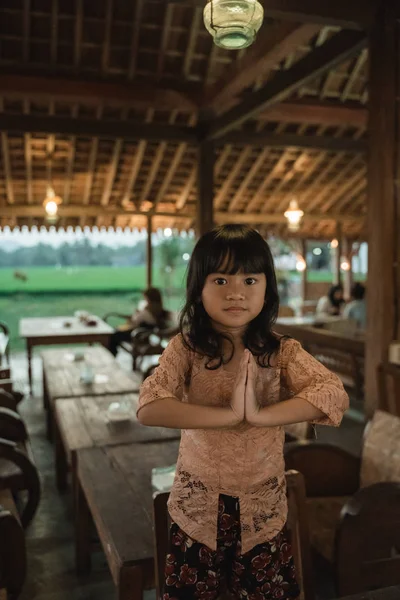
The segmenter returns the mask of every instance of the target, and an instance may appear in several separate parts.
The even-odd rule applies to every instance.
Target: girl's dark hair
[[[231,274],[242,273],[264,273],[266,277],[266,288],[265,303],[259,315],[249,323],[243,337],[243,343],[257,358],[258,363],[267,368],[271,355],[280,347],[280,339],[273,333],[272,328],[277,319],[279,307],[279,299],[272,255],[267,242],[253,229],[244,225],[223,225],[208,232],[201,237],[194,248],[188,268],[186,291],[186,303],[181,313],[180,328],[184,342],[189,349],[210,358],[205,366],[210,369],[216,369],[232,358],[234,350],[233,342],[228,335],[215,331],[201,301],[202,292],[207,276],[212,273],[225,272]],[[232,343],[232,351],[230,357],[224,361],[223,354],[223,339]]]
[[[163,328],[166,326],[169,316],[169,312],[163,308],[163,304],[161,292],[158,288],[150,287],[145,290],[143,294],[147,300],[147,308],[153,316],[156,321],[157,326]]]
[[[343,287],[341,284],[332,285],[328,293],[328,296],[332,306],[339,308],[345,302],[343,298],[339,299],[335,298],[335,295],[337,291],[341,291],[343,294]]]

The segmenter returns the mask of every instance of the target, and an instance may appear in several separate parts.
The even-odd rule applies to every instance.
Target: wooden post
[[[301,243],[301,253],[304,259],[306,266],[306,267],[302,273],[301,287],[301,291],[302,303],[307,300],[308,287],[307,284],[308,283],[307,278],[307,272],[308,268],[307,261],[307,240],[302,238]]]
[[[377,368],[380,362],[387,359],[389,345],[392,340],[400,338],[400,201],[399,197],[400,159],[400,128],[399,121],[400,107],[399,103],[400,85],[399,77],[400,61],[400,28],[399,23],[400,11],[397,0],[387,0],[381,3],[370,34],[369,49],[369,95],[368,210],[368,274],[367,297],[367,322],[365,380],[365,408],[367,416],[371,416],[378,403]]]
[[[198,183],[197,206],[196,232],[199,237],[208,231],[213,228],[213,209],[214,187],[214,177],[215,149],[214,142],[204,141],[199,144],[198,155]]]
[[[338,246],[337,247],[334,255],[333,274],[333,285],[337,285],[341,283],[341,269],[340,269],[342,250],[342,228],[341,223],[337,223],[336,232],[336,238],[338,242]]]
[[[152,286],[152,217],[149,215],[147,218],[147,269],[146,284],[148,288]]]
[[[348,261],[350,266],[349,270],[344,272],[343,277],[344,296],[346,300],[350,299],[353,280],[352,263],[352,244],[346,236],[343,240],[343,255]]]

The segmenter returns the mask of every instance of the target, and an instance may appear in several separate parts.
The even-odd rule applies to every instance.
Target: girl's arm
[[[146,405],[141,408],[138,413],[138,419],[141,424],[149,426],[160,426],[169,428],[186,429],[202,429],[231,428],[236,426],[239,422],[235,413],[228,407],[226,408],[185,403],[181,402],[174,397],[162,399]]]
[[[181,402],[185,382],[190,373],[190,354],[183,344],[182,338],[179,334],[173,338],[161,356],[159,365],[152,376],[148,377],[142,385],[139,400],[138,419],[141,424],[151,426],[161,426],[171,428],[191,429],[230,428],[234,427],[244,419],[244,395],[247,370],[247,360],[243,358],[238,374],[230,407],[220,407],[192,404]]]
[[[248,384],[248,392],[246,389],[246,419],[254,426],[279,426],[288,424],[308,421],[321,424],[339,426],[343,415],[349,404],[349,399],[339,378],[306,352],[296,340],[285,340],[282,352],[282,362],[281,366],[287,387],[293,395],[291,399],[279,402],[275,404],[260,408],[254,395],[250,391],[255,389],[256,365],[255,361],[249,365]]]

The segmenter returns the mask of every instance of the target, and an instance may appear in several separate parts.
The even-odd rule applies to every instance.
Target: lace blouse
[[[231,429],[182,429],[181,440],[175,478],[168,505],[171,518],[192,538],[216,550],[218,502],[219,493],[239,498],[241,526],[242,552],[247,552],[255,546],[270,540],[280,532],[286,522],[287,510],[283,452],[284,432],[282,427],[255,427],[245,423]],[[304,398],[325,414],[316,423],[338,426],[348,405],[348,397],[339,378],[328,370],[304,350],[296,340],[282,338],[275,366],[268,368],[258,367],[256,382],[256,393],[259,404],[263,406],[294,397]],[[222,366],[216,370],[205,369],[206,358],[188,350],[184,345],[181,335],[177,335],[171,341],[160,358],[160,363],[153,375],[147,378],[142,385],[139,400],[139,409],[146,404],[173,397],[181,401],[212,406],[229,406],[236,374],[228,371]]]

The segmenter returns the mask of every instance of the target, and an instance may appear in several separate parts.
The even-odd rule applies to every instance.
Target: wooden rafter
[[[155,141],[178,141],[196,143],[197,136],[194,128],[175,125],[148,123],[139,123],[127,121],[113,121],[93,119],[71,119],[53,116],[22,115],[8,114],[2,113],[0,117],[0,130],[19,133],[28,132],[40,132],[52,134],[59,134],[89,136],[95,136],[112,139],[119,138],[129,140],[145,139]]]
[[[106,73],[108,69],[110,53],[111,39],[112,26],[113,18],[113,0],[106,0],[106,16],[104,22],[105,26],[105,30],[103,46],[102,53],[101,68],[103,73]]]
[[[189,37],[188,43],[185,56],[183,67],[183,75],[187,81],[190,77],[191,62],[192,60],[194,51],[197,37],[198,29],[201,23],[202,11],[202,7],[196,7],[194,11]]]
[[[133,158],[129,176],[125,189],[125,191],[123,195],[122,204],[126,203],[130,201],[130,197],[142,162],[146,147],[146,142],[142,140],[138,145],[135,154]],[[155,112],[151,109],[149,109],[146,114],[145,122],[151,122],[151,121]],[[134,203],[137,209],[140,210],[140,200],[134,198]]]
[[[161,41],[157,64],[157,69],[156,73],[158,80],[161,76],[163,71],[164,62],[167,49],[170,32],[170,28],[173,16],[173,12],[174,8],[173,4],[167,4],[165,11],[164,22],[162,30]]]
[[[81,60],[82,43],[83,29],[83,0],[76,0],[76,16],[75,20],[74,43],[74,63],[75,67],[79,67]]]
[[[358,193],[360,190],[360,184],[362,189],[366,184],[365,169],[360,169],[354,174],[350,177],[343,181],[343,183],[337,187],[322,206],[321,208],[322,212],[327,212],[333,207],[338,208],[336,203],[339,200]]]
[[[341,100],[342,102],[346,101],[350,93],[354,83],[360,72],[364,66],[367,59],[368,51],[365,47],[356,60],[356,62],[348,79],[345,85],[341,95]]]
[[[348,161],[345,167],[340,169],[336,174],[329,179],[329,183],[322,188],[319,192],[312,194],[311,200],[307,202],[307,210],[312,210],[320,207],[320,205],[326,195],[331,196],[341,183],[345,185],[348,175],[352,173],[354,169],[360,162],[358,157],[354,157]],[[328,171],[332,171],[335,166],[334,161],[331,161],[328,167]],[[310,197],[310,190],[307,188],[307,196]],[[341,160],[343,160],[343,155],[340,156]]]
[[[101,200],[101,205],[104,206],[108,205],[113,187],[123,144],[123,140],[119,137],[115,142],[111,160]]]
[[[148,196],[151,190],[153,183],[162,160],[167,146],[166,142],[161,142],[157,149],[156,155],[154,158],[151,169],[141,193],[140,198],[140,205],[144,200],[149,200]],[[177,116],[177,111],[172,111],[169,122],[173,124]]]
[[[153,211],[156,211],[159,203],[162,199],[174,175],[177,168],[181,161],[186,150],[188,145],[185,143],[181,143],[177,148],[168,171],[157,193],[153,206]],[[189,126],[195,126],[197,119],[197,115],[193,114],[189,120]]]
[[[205,98],[204,105],[222,112],[227,104],[231,106],[232,100],[244,90],[253,84],[260,75],[275,67],[282,60],[300,46],[308,42],[319,30],[319,26],[313,25],[305,25],[299,26],[294,23],[279,23],[269,29],[264,36],[259,36],[256,42],[245,54],[242,59],[234,61],[231,66],[222,77],[205,91]]]
[[[57,51],[58,29],[58,0],[53,0],[51,7],[51,34],[50,57],[51,65],[55,65],[57,60]]]
[[[197,108],[198,104],[195,98],[195,89],[188,86],[180,91],[177,86],[171,88],[143,83],[139,86],[131,83],[127,84],[101,81],[90,81],[65,78],[7,74],[2,73],[0,77],[0,87],[2,93],[15,97],[24,97],[28,95],[32,98],[53,99],[85,103],[97,106],[102,103],[112,106],[119,107],[129,106],[144,110],[150,107],[162,109],[177,109],[183,111],[192,112]]]
[[[89,204],[95,168],[98,150],[99,141],[99,137],[94,137],[92,140],[87,170],[87,174],[82,201],[84,206]],[[102,115],[102,108],[98,108],[97,115],[98,119],[100,119]]]
[[[269,121],[310,124],[317,124],[329,126],[341,126],[345,124],[351,125],[358,128],[363,128],[367,127],[368,110],[359,105],[349,104],[342,104],[330,102],[315,102],[296,100],[298,101],[288,101],[269,107],[258,115],[259,118]]]
[[[1,131],[1,145],[3,162],[5,181],[6,188],[7,198],[8,203],[13,204],[15,199],[14,198],[14,194],[12,182],[11,162],[10,161],[9,147],[7,134]]]
[[[28,62],[29,56],[30,30],[30,10],[31,0],[24,0],[23,17],[23,34],[22,57],[24,63]]]
[[[65,179],[63,197],[63,203],[68,204],[70,195],[73,173],[73,167],[75,158],[76,142],[76,136],[72,136],[69,141],[69,145],[68,152],[67,162],[65,174]],[[72,108],[71,115],[72,118],[76,118],[78,111],[78,106],[76,105]]]
[[[26,183],[27,201],[29,205],[33,202],[32,185],[32,157],[31,138],[30,134],[24,134],[24,153],[26,169]],[[29,102],[27,99],[24,103],[24,113],[27,114],[29,113]]]
[[[250,145],[263,147],[267,146],[274,147],[286,147],[311,148],[337,152],[342,151],[357,153],[365,153],[367,148],[365,141],[349,138],[337,138],[330,136],[323,136],[280,133],[280,134],[271,133],[260,131],[240,131],[228,133],[216,141],[222,143],[229,143],[237,145]]]
[[[238,203],[240,203],[242,196],[246,189],[249,184],[261,167],[269,151],[268,149],[261,150],[259,155],[252,165],[250,169],[239,186],[234,195],[230,201],[228,211],[234,211],[237,207]]]
[[[238,176],[241,170],[251,154],[253,150],[250,146],[243,149],[228,176],[223,183],[218,192],[215,196],[214,203],[215,208],[218,209],[224,201],[227,193],[236,177]]]
[[[357,53],[365,46],[366,40],[365,34],[355,32],[341,31],[330,39],[324,44],[308,54],[287,71],[278,72],[273,79],[241,103],[220,116],[210,126],[207,137],[209,139],[217,139],[231,130],[239,126],[245,121],[270,106],[283,100],[308,81],[335,67]]]
[[[136,0],[133,7],[132,37],[131,39],[130,58],[128,73],[128,80],[132,80],[135,74],[138,55],[139,46],[140,26],[141,22],[144,3],[144,0]]]

